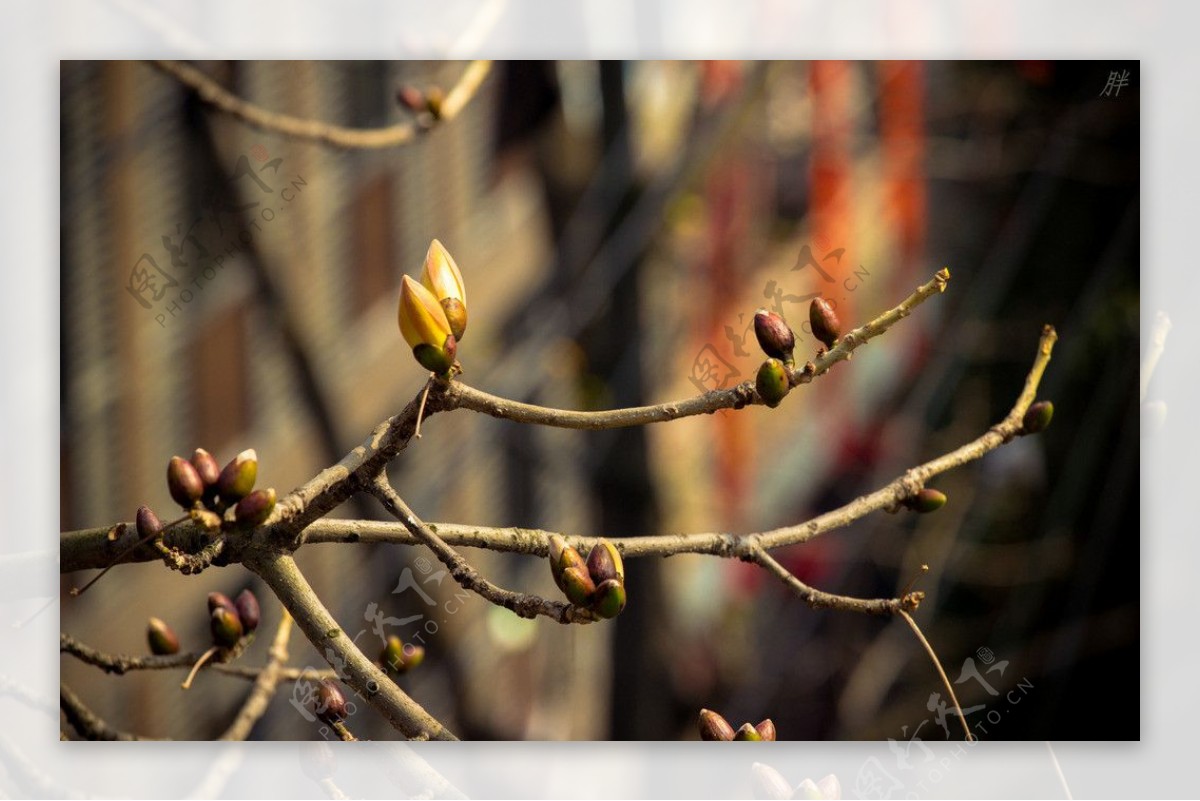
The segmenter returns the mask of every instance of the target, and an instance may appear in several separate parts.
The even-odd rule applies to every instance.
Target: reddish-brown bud
[[[1048,427],[1053,417],[1054,409],[1052,402],[1048,401],[1039,401],[1032,404],[1025,413],[1023,420],[1023,433],[1028,434],[1039,433]]]
[[[324,679],[319,683],[315,701],[315,711],[318,717],[327,724],[331,724],[345,720],[347,716],[347,705],[344,695],[337,683],[330,679]]]
[[[154,512],[148,506],[141,506],[137,511],[135,520],[138,536],[142,539],[148,539],[160,533],[162,529],[162,523]]]
[[[761,307],[755,312],[754,323],[755,333],[760,346],[767,356],[789,362],[793,360],[793,354],[795,343],[794,333],[779,314]]]
[[[775,725],[772,720],[768,718],[761,721],[754,727],[764,741],[776,741],[776,730]]]
[[[699,714],[698,722],[701,739],[707,741],[731,741],[734,737],[735,731],[725,718],[712,710],[702,709]]]
[[[234,512],[236,521],[240,524],[247,526],[256,526],[266,521],[270,516],[276,504],[276,491],[272,488],[255,490],[237,502]]]
[[[234,602],[236,612],[246,634],[250,634],[258,627],[261,617],[261,610],[255,594],[247,588],[238,595]]]
[[[240,620],[236,612],[224,607],[219,607],[212,610],[210,620],[210,628],[214,644],[222,648],[230,648],[237,644],[243,634],[243,628]]]
[[[190,460],[207,489],[215,487],[220,475],[220,468],[214,456],[203,448],[196,448]]]
[[[818,297],[811,302],[809,312],[810,326],[814,337],[823,343],[828,348],[832,348],[837,340],[841,335],[841,324],[830,302],[823,298]]]
[[[623,561],[619,551],[612,543],[605,539],[600,539],[593,547],[587,559],[587,569],[594,583],[598,586],[602,583],[611,579],[623,581],[624,577]]]
[[[168,488],[172,498],[185,509],[190,509],[202,497],[204,490],[204,484],[195,468],[191,463],[179,456],[173,456],[169,462],[167,473]]]
[[[219,608],[223,608],[236,614],[237,610],[236,604],[226,595],[220,592],[209,592],[207,598],[207,603],[210,613]]]

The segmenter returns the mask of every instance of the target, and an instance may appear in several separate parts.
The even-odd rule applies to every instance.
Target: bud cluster
[[[447,376],[456,365],[457,346],[464,335],[467,322],[467,311],[464,282],[455,261],[441,243],[435,239],[429,247],[423,266],[420,284],[407,276],[403,276],[398,309],[398,322],[401,333],[417,361],[425,368],[439,375]]]
[[[245,589],[233,600],[219,592],[209,592],[207,601],[210,617],[210,629],[214,645],[220,648],[229,649],[237,645],[243,638],[251,635],[259,625],[261,614],[258,600],[251,590]]]
[[[167,483],[172,498],[184,508],[194,520],[206,528],[219,529],[224,521],[224,513],[232,507],[234,523],[248,527],[257,526],[269,519],[277,500],[274,488],[254,490],[258,466],[256,453],[252,448],[241,452],[221,469],[209,451],[198,447],[189,461],[179,456],[172,457],[167,467]],[[158,521],[148,508],[144,507],[138,511],[139,534],[143,533],[143,509],[147,514],[146,527]]]
[[[611,542],[601,538],[594,546],[585,560],[577,550],[567,544],[562,536],[556,534],[549,537],[549,557],[552,574],[557,586],[575,606],[588,609],[598,616],[607,619],[615,617],[622,611],[626,603],[623,561],[619,552]]]
[[[711,710],[701,709],[698,718],[698,726],[701,739],[707,741],[776,741],[776,729],[774,723],[768,718],[756,724],[745,723],[736,731],[732,726],[723,716]]]

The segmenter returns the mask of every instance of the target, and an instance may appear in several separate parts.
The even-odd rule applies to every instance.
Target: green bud
[[[146,540],[160,533],[162,529],[162,523],[154,512],[149,507],[142,505],[137,511],[135,520],[138,535],[140,539]]]
[[[775,408],[790,391],[790,384],[787,369],[781,360],[774,358],[770,358],[761,365],[756,376],[755,386],[760,397],[768,407]]]
[[[698,724],[701,739],[705,741],[731,741],[735,734],[734,730],[725,718],[712,710],[702,709],[699,714]]]
[[[260,606],[254,593],[248,587],[238,595],[234,602],[235,610],[246,634],[250,634],[258,627],[261,617]]]
[[[207,489],[216,486],[220,475],[220,468],[214,456],[205,449],[197,448],[190,460]]]
[[[381,655],[381,661],[386,670],[399,674],[403,674],[423,663],[425,652],[423,647],[411,644],[404,644],[398,636],[392,635],[387,638],[385,646]]]
[[[755,333],[760,346],[767,356],[788,362],[793,360],[793,352],[795,344],[794,333],[778,313],[761,308],[755,312],[754,323]]]
[[[151,617],[148,622],[147,631],[147,639],[151,652],[155,655],[168,655],[178,653],[180,649],[179,639],[171,628],[163,621],[155,617]]]
[[[841,334],[841,324],[830,302],[823,298],[818,297],[811,302],[809,311],[810,325],[813,335],[828,348],[832,348]]]
[[[592,598],[590,607],[594,613],[603,618],[608,619],[616,617],[624,609],[626,602],[626,592],[623,582],[618,579],[608,579],[597,586]]]
[[[237,502],[235,509],[235,518],[238,523],[248,526],[256,526],[261,524],[269,518],[276,504],[276,493],[273,487],[254,491]]]
[[[441,349],[425,343],[419,344],[413,348],[413,355],[420,364],[428,370],[439,375],[444,375],[448,373],[453,365],[456,357],[457,343],[453,335],[447,336]]]
[[[563,590],[568,599],[577,606],[586,606],[596,588],[594,583],[584,568],[570,567],[564,570],[562,574]]]
[[[315,701],[316,707],[315,711],[318,717],[327,724],[331,724],[342,721],[347,717],[347,707],[345,698],[338,684],[330,679],[324,679],[319,683]]]
[[[749,723],[745,723],[737,730],[733,738],[736,741],[761,741],[764,739],[755,727]]]
[[[765,719],[757,724],[754,727],[764,741],[776,741],[776,730],[775,725],[771,719]]]
[[[198,473],[191,463],[178,456],[173,456],[169,462],[167,473],[168,488],[172,498],[185,509],[190,509],[202,497],[204,490],[204,485]]]
[[[1032,404],[1028,409],[1023,418],[1023,433],[1028,434],[1039,433],[1048,427],[1053,417],[1054,409],[1052,402],[1048,401],[1039,401]]]
[[[587,570],[593,581],[597,586],[611,579],[623,581],[624,577],[623,561],[619,551],[612,543],[605,539],[600,539],[593,547],[587,559]]]
[[[235,610],[231,610],[224,607],[219,607],[212,610],[210,620],[210,628],[214,644],[222,648],[230,648],[237,644],[243,634],[243,626]]]
[[[919,492],[903,501],[905,506],[919,513],[930,513],[936,511],[947,503],[947,496],[940,491],[930,488],[923,488]]]
[[[228,504],[233,504],[250,494],[257,478],[257,456],[255,450],[249,449],[240,453],[224,467],[218,478],[217,489],[222,501]]]

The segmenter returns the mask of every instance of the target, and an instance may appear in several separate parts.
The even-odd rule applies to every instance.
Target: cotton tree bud
[[[137,532],[140,539],[146,540],[160,533],[162,529],[162,523],[154,512],[148,507],[144,505],[138,508],[135,519]]]
[[[396,92],[396,99],[397,103],[411,112],[416,113],[426,111],[426,101],[424,93],[412,85],[403,85],[398,88]]]
[[[236,610],[232,611],[224,607],[218,607],[212,610],[210,620],[210,628],[214,644],[223,648],[230,648],[237,644],[243,634],[243,627]]]
[[[929,488],[924,488],[902,502],[905,506],[919,513],[930,513],[936,511],[946,504],[948,496],[937,490]]]
[[[594,583],[598,586],[604,582],[613,579],[623,582],[624,576],[623,561],[619,551],[612,543],[604,539],[600,539],[593,547],[587,559],[587,569]]]
[[[237,502],[234,512],[236,521],[241,524],[248,526],[256,526],[266,521],[270,516],[276,504],[276,493],[273,487],[254,491]]]
[[[568,599],[576,606],[586,606],[596,589],[595,584],[585,569],[571,567],[565,569],[562,574],[563,590]]]
[[[213,489],[214,491],[220,475],[220,468],[215,458],[205,449],[197,448],[190,460],[207,489]]]
[[[147,639],[151,652],[156,655],[168,655],[178,653],[180,646],[178,638],[174,632],[165,622],[158,618],[152,617],[148,620],[147,633]]]
[[[254,593],[248,587],[238,595],[234,602],[235,609],[244,630],[245,634],[250,634],[258,627],[261,617],[261,613],[259,603]]]
[[[779,314],[761,307],[756,311],[754,319],[754,328],[759,345],[767,356],[789,362],[793,360],[793,352],[795,344],[794,333]]]
[[[755,387],[764,404],[771,408],[776,408],[790,390],[790,383],[786,367],[780,359],[770,358],[761,365],[756,376]]]
[[[1039,433],[1048,427],[1053,417],[1054,409],[1052,402],[1048,401],[1039,401],[1032,404],[1025,413],[1023,420],[1023,433],[1028,434]]]
[[[791,799],[793,790],[791,786],[777,770],[770,766],[756,762],[751,765],[752,788],[754,797],[758,799]]]
[[[455,361],[457,346],[450,324],[440,303],[429,290],[409,277],[403,276],[398,311],[398,320],[401,333],[406,342],[412,349],[414,356],[421,365],[432,372],[443,375],[449,372]]]
[[[217,592],[209,592],[207,598],[207,603],[210,613],[220,607],[236,614],[237,610],[236,603],[223,593]]]
[[[828,348],[832,348],[841,334],[841,327],[840,322],[831,304],[826,299],[818,297],[811,302],[809,312],[810,324],[813,335]]]
[[[776,730],[775,725],[771,719],[766,719],[757,723],[754,727],[764,741],[776,741]]]
[[[749,723],[745,723],[736,731],[733,739],[736,741],[761,741],[764,739],[755,727]]]
[[[191,463],[179,456],[173,456],[169,462],[167,473],[168,488],[172,498],[185,509],[190,509],[202,497],[204,490],[204,484],[195,468]]]
[[[622,581],[618,579],[608,579],[596,586],[590,605],[591,610],[600,617],[610,619],[617,616],[623,609],[626,603],[626,592]]]
[[[331,724],[342,721],[347,717],[347,704],[343,693],[337,683],[330,679],[324,679],[319,683],[315,699],[316,707],[315,711],[318,717],[327,724]]]
[[[456,342],[461,343],[467,323],[467,311],[464,281],[454,260],[438,239],[434,239],[429,248],[423,266],[421,284],[440,302]]]
[[[702,709],[699,714],[698,722],[701,739],[707,741],[732,741],[735,735],[734,729],[723,716],[711,710]]]
[[[233,504],[251,493],[257,478],[257,455],[254,449],[247,449],[240,453],[224,467],[218,478],[217,487],[221,500],[227,504]]]
[[[392,635],[387,638],[385,646],[381,655],[381,661],[385,668],[397,674],[403,674],[423,663],[425,652],[422,646],[410,644],[404,644],[398,636]]]

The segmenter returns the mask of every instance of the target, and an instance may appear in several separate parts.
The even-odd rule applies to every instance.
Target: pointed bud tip
[[[221,606],[212,610],[210,620],[210,628],[214,644],[222,648],[231,648],[240,640],[244,632],[241,621],[236,611]]]
[[[794,333],[779,314],[761,307],[755,314],[754,325],[756,336],[760,346],[767,356],[785,361],[792,360],[795,343]]]
[[[832,348],[841,334],[841,324],[830,302],[824,298],[818,297],[811,302],[809,312],[810,327],[815,338],[822,342],[828,348]]]
[[[167,470],[168,488],[172,498],[185,509],[189,509],[202,497],[205,488],[200,476],[195,467],[188,461],[179,456],[173,456],[169,462]]]
[[[217,490],[222,500],[228,504],[234,504],[251,493],[257,478],[258,458],[255,449],[247,449],[240,453],[224,467],[218,478],[217,485]]]
[[[764,739],[755,727],[751,724],[747,722],[742,725],[736,732],[733,738],[736,741],[761,741]]]
[[[725,718],[718,713],[708,709],[702,709],[699,714],[698,723],[701,739],[707,741],[731,741],[735,734],[734,730]]]
[[[168,655],[178,653],[180,649],[178,637],[166,623],[157,617],[151,617],[148,622],[147,631],[147,641],[153,655]]]
[[[147,506],[142,505],[137,511],[135,519],[137,532],[140,539],[148,539],[160,533],[162,529],[162,523],[156,514]]]

